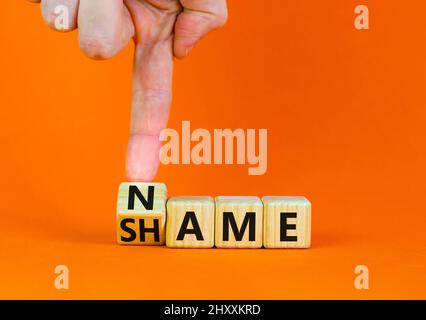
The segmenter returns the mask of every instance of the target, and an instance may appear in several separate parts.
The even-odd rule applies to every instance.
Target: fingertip
[[[159,153],[161,145],[158,136],[136,135],[132,135],[129,140],[126,159],[126,173],[128,181],[133,182],[149,182],[153,181],[157,173],[159,164]]]

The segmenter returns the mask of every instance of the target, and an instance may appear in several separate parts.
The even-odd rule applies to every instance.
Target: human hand
[[[158,134],[166,127],[170,109],[173,66],[173,57],[180,58],[186,57],[201,38],[211,31],[225,24],[227,17],[227,9],[226,0],[27,0],[33,2],[41,3],[42,15],[48,25],[55,28],[56,7],[63,4],[69,9],[69,28],[67,32],[78,28],[80,48],[88,57],[99,60],[108,59],[114,56],[127,46],[128,42],[133,38],[135,45],[135,52],[133,76],[132,106],[130,132],[126,160],[126,172],[129,181],[150,181],[154,179],[159,165],[159,152],[161,145]]]

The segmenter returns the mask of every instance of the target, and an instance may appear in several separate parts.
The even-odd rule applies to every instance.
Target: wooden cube
[[[215,245],[219,248],[258,248],[262,247],[263,206],[259,197],[238,197],[220,196],[215,199],[216,206],[215,221]]]
[[[309,248],[311,244],[311,203],[304,197],[277,197],[267,196],[262,198],[264,206],[263,245],[267,248]]]
[[[212,197],[173,197],[168,200],[167,205],[166,241],[167,247],[180,248],[212,248],[214,245],[214,201]]]
[[[119,188],[117,206],[117,240],[119,244],[134,245],[163,245],[165,241],[166,207],[167,195],[167,190],[165,184],[159,183],[122,183]]]

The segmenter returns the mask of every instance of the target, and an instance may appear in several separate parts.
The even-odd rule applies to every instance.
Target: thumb
[[[177,18],[175,26],[174,49],[174,54],[176,58],[183,58],[187,56],[198,42],[206,35],[210,32],[224,25],[227,19],[227,7],[226,0],[206,0],[202,1],[194,0],[180,0],[184,8]]]

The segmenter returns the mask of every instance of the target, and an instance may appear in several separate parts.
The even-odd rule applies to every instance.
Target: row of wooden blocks
[[[173,248],[211,248],[215,246],[219,248],[286,248],[309,248],[311,243],[311,203],[304,197],[280,197],[266,196],[261,199],[257,197],[241,197],[219,196],[214,199],[208,196],[204,197],[173,197],[167,200],[167,190],[165,184],[159,183],[122,183],[119,188],[117,208],[117,237],[118,243],[128,245],[166,245]]]

